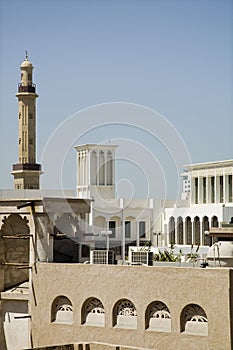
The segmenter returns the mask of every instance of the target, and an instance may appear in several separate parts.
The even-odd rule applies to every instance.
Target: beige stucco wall
[[[222,349],[226,350],[231,348],[230,288],[230,275],[232,271],[228,269],[211,269],[127,266],[112,266],[96,265],[37,263],[37,271],[33,270],[33,277],[34,297],[30,304],[32,315],[32,338],[34,347],[49,345],[67,344],[84,341],[89,342],[98,342],[160,350],[169,349],[200,349]],[[190,303],[198,304],[205,310],[208,320],[208,326],[209,332],[208,336],[190,335],[180,333],[180,315],[183,308]],[[171,311],[171,333],[167,333],[145,330],[145,312],[148,305],[153,301],[163,301]],[[126,298],[133,302],[137,310],[137,329],[133,330],[116,328],[112,326],[112,311],[116,301]],[[81,325],[81,307],[88,297],[95,297],[101,300],[105,309],[105,327],[101,327]],[[51,306],[54,299],[59,295],[63,295],[69,298],[73,305],[73,324],[63,324],[51,323]]]
[[[0,342],[0,350],[17,350],[27,348],[30,346],[29,333],[29,318],[23,318],[28,315],[28,304],[27,300],[14,300],[3,300],[1,301],[3,321],[4,337],[2,338],[2,342]]]

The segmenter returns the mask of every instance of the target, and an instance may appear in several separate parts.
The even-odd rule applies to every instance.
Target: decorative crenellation
[[[67,297],[61,296],[63,297],[59,297],[56,302],[55,306],[55,310],[58,311],[66,311],[73,312],[73,308],[71,303],[69,299]]]
[[[181,333],[185,332],[195,334],[208,335],[208,319],[205,312],[202,307],[196,304],[188,304],[183,309],[180,315],[181,327]],[[147,307],[145,315],[145,329],[149,329],[152,331],[167,332],[171,332],[171,314],[168,306],[161,301],[154,301]],[[126,327],[134,328],[137,313],[135,305],[129,299],[120,299],[115,305],[112,316],[113,318],[113,327],[117,325],[122,328]],[[105,313],[105,309],[102,302],[98,298],[90,297],[83,304],[81,308],[82,312],[82,324],[95,324],[95,326],[103,326],[103,319],[99,317],[104,317]],[[56,319],[56,314],[59,312],[73,313],[73,308],[72,304],[68,298],[64,296],[60,296],[55,299],[52,306],[52,315],[53,313],[52,322]],[[189,327],[190,322],[194,324],[194,329]],[[202,326],[207,328],[204,330],[200,329]],[[62,323],[66,323],[65,318]]]
[[[193,316],[190,320],[192,322],[208,322],[207,318],[203,316],[197,315]]]
[[[4,216],[2,220],[2,225],[0,229],[1,232],[5,235],[25,234],[30,234],[29,221],[26,216],[22,217],[21,215],[14,213],[8,216]]]
[[[127,299],[123,299],[118,302],[116,309],[116,313],[117,315],[128,316],[137,316],[137,312],[135,307],[133,303],[129,300]]]
[[[149,310],[148,316],[150,317],[148,318],[154,318],[169,319],[171,318],[169,309],[168,308],[165,304],[160,301],[157,301],[152,304]]]
[[[102,303],[99,299],[95,298],[90,298],[87,302],[85,308],[85,313],[88,314],[90,313],[105,314],[105,311]]]
[[[183,312],[184,321],[186,322],[190,321],[195,322],[208,322],[208,320],[205,311],[198,305],[194,304],[190,304],[186,306]]]

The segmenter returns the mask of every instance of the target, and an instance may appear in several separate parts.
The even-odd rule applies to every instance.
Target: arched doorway
[[[188,215],[188,217],[186,217],[185,222],[185,227],[186,241],[188,245],[191,245],[192,243],[192,224],[191,219]]]
[[[199,245],[201,244],[200,239],[200,219],[197,215],[194,219],[194,243],[195,245]]]
[[[171,218],[170,216],[169,223],[169,243],[172,245],[176,244],[175,243],[175,220],[173,216]]]
[[[183,219],[182,217],[178,217],[177,220],[177,230],[178,240],[178,244],[183,245]]]

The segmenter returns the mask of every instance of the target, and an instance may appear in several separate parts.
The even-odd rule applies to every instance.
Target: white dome
[[[210,247],[208,251],[208,257],[215,257],[219,255],[221,257],[232,257],[233,259],[233,241],[219,241]]]
[[[21,63],[21,67],[28,67],[32,68],[32,64],[29,60],[26,59]]]
[[[232,267],[233,265],[233,241],[219,241],[211,246],[208,251],[207,258],[207,260],[209,264],[209,266],[215,266],[220,267],[218,266],[227,267]]]

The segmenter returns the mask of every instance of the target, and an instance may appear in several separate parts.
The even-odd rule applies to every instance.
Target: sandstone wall
[[[230,277],[232,271],[228,269],[202,269],[196,268],[125,266],[114,266],[75,264],[45,264],[39,263],[33,273],[34,296],[30,304],[32,316],[32,338],[34,347],[68,344],[81,342],[93,343],[97,342],[113,344],[119,346],[161,350],[168,349],[180,350],[184,349],[195,350],[213,349],[224,350],[231,349],[231,328],[232,320],[230,314],[230,297],[232,285]],[[181,331],[181,312],[187,304],[196,304],[202,307],[208,317],[208,335],[186,334]],[[153,331],[146,328],[146,310],[152,301],[160,301],[166,304],[170,311],[171,319],[171,332]],[[137,325],[135,329],[117,327],[114,323],[113,311],[116,304],[120,299],[128,299],[135,305],[137,313]],[[91,297],[99,298],[105,310],[105,326],[87,325],[82,322],[82,308],[86,300]],[[64,296],[69,299],[73,308],[73,321],[69,324],[52,322],[51,313],[53,302],[59,296]]]

